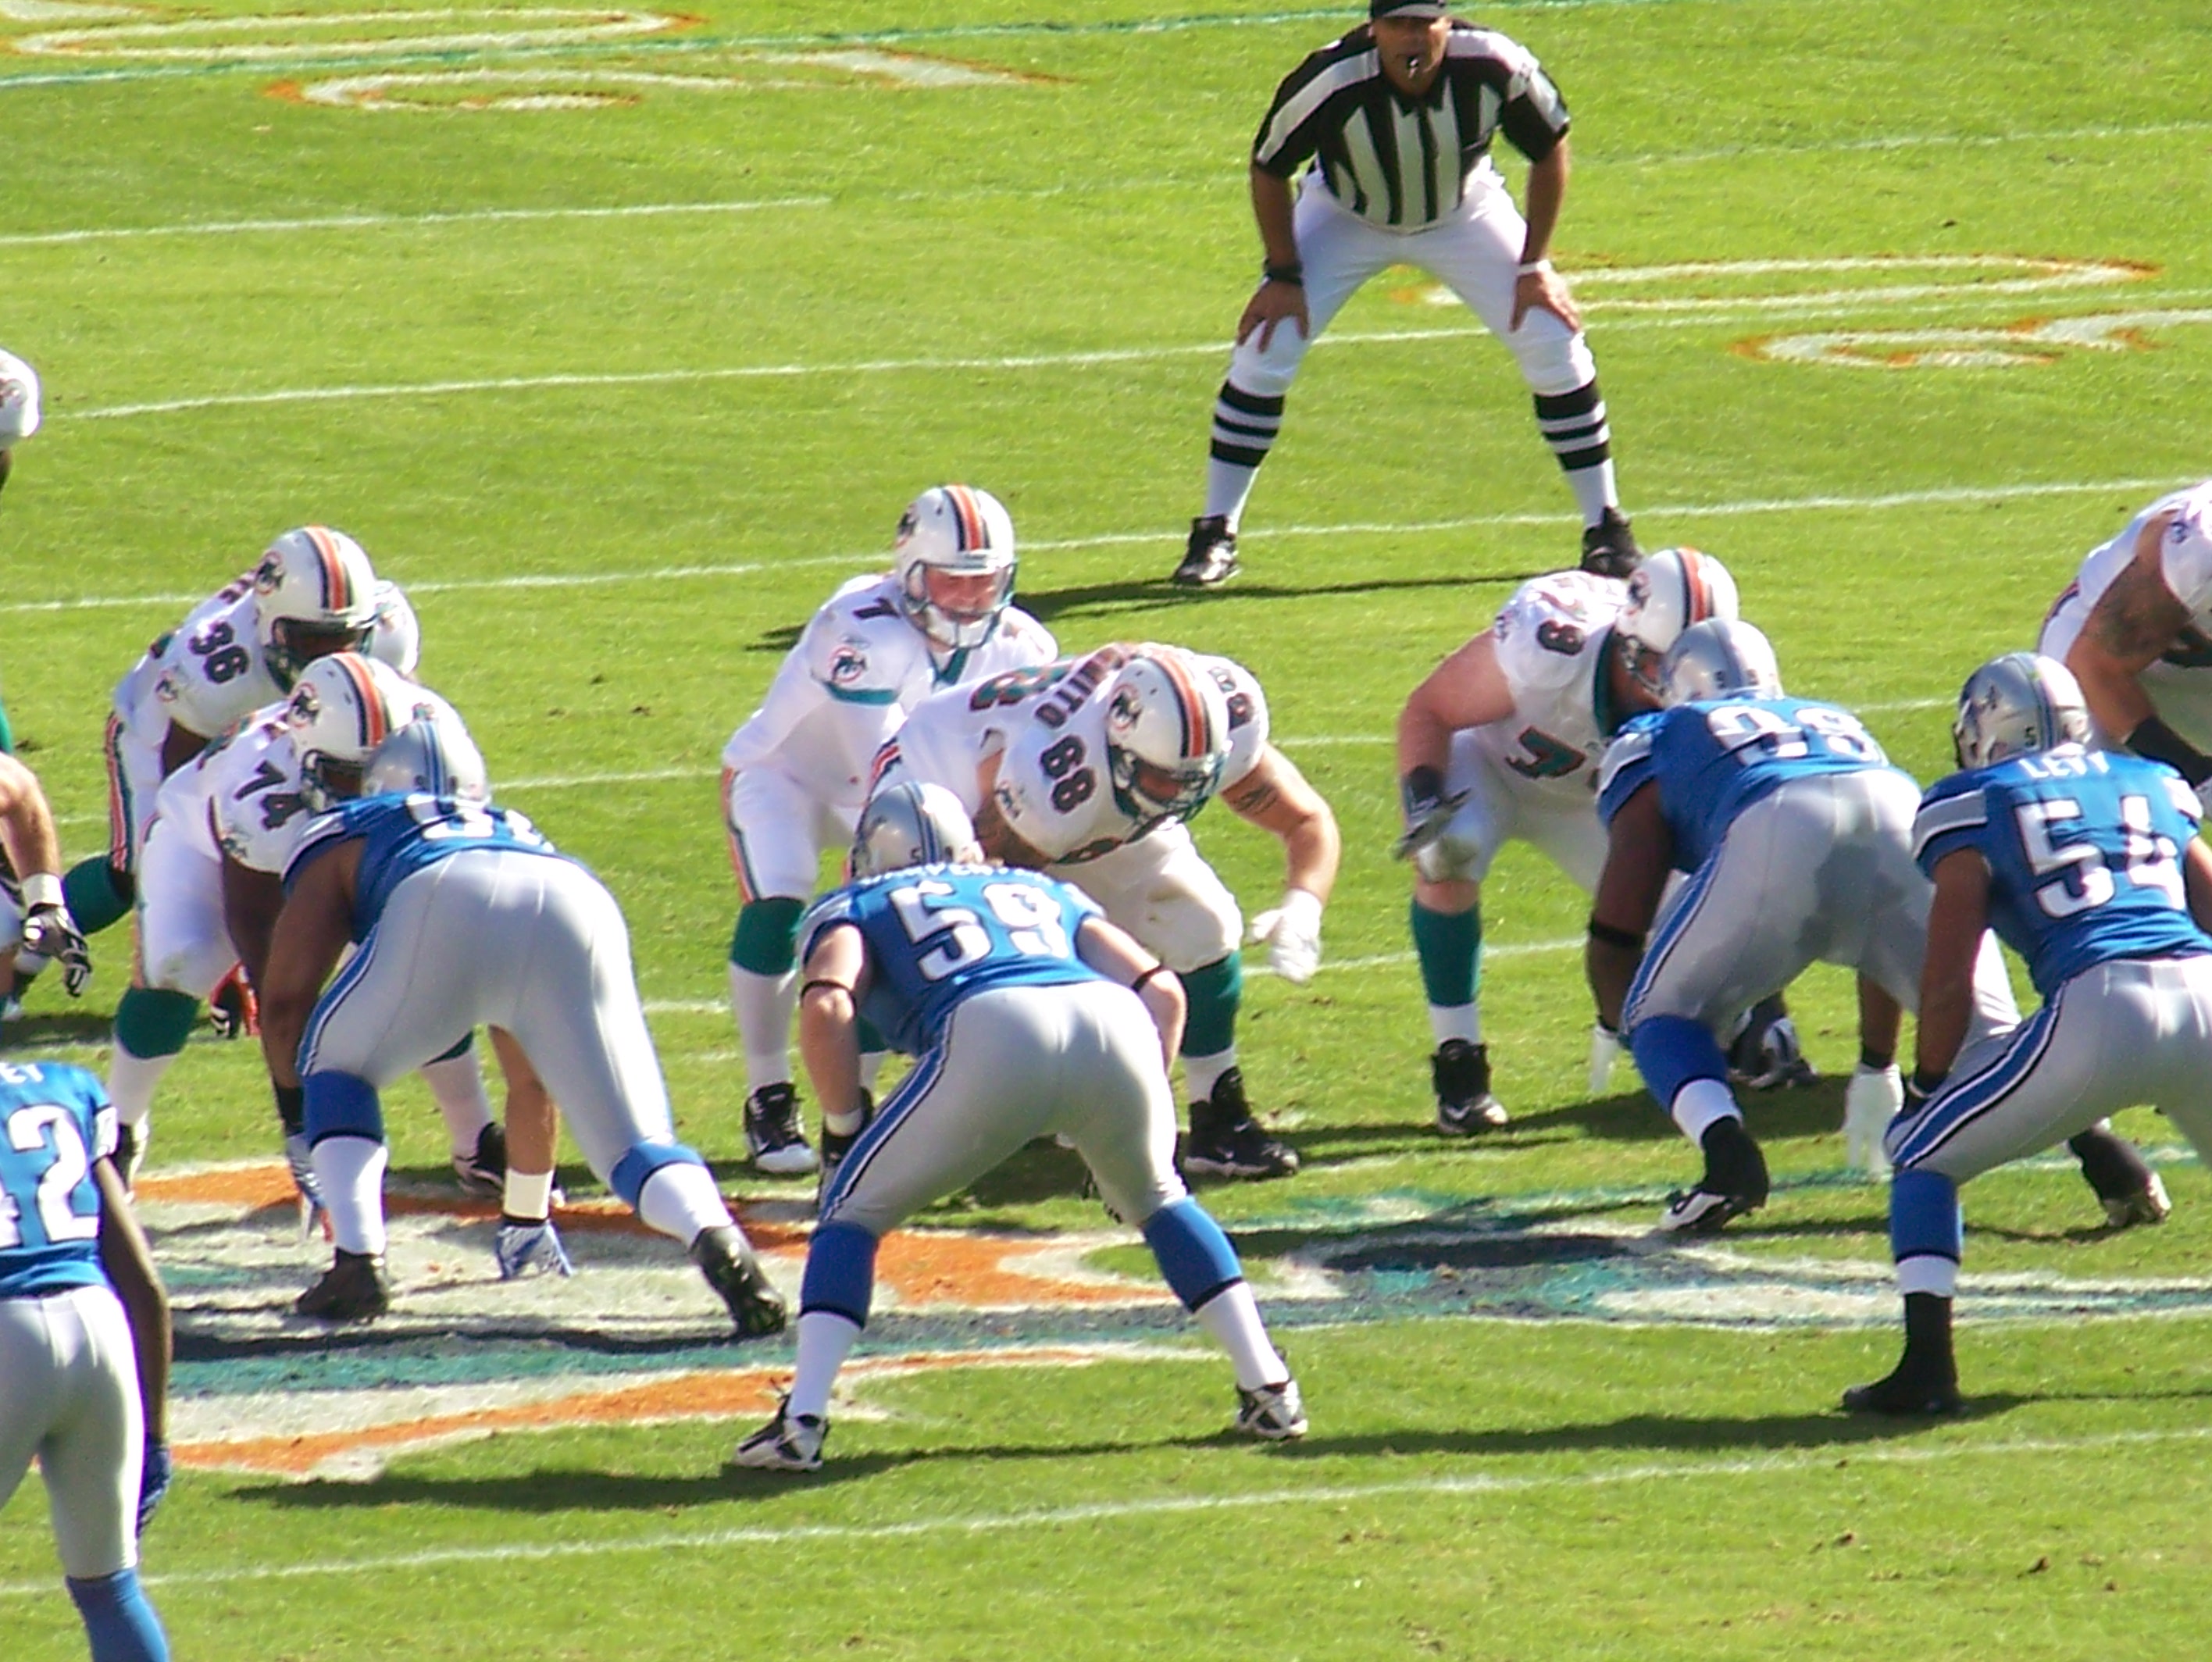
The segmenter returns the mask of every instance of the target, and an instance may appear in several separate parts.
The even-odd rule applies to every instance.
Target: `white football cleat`
[[[827,1433],[826,1419],[817,1416],[792,1416],[787,1396],[783,1398],[774,1419],[738,1444],[727,1464],[734,1467],[798,1473],[818,1471],[823,1464],[821,1452]]]
[[[1269,1441],[1291,1441],[1305,1435],[1309,1426],[1295,1379],[1286,1379],[1280,1383],[1250,1391],[1238,1389],[1239,1405],[1233,1428],[1237,1432]]]

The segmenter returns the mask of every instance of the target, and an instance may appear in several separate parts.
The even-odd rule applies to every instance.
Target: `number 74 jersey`
[[[1930,876],[1942,859],[1963,848],[1979,852],[1990,870],[1990,922],[2026,961],[2035,986],[2046,1000],[2079,973],[2108,961],[2191,955],[2212,950],[2188,911],[2179,853],[2197,834],[2203,812],[2194,792],[2171,767],[2122,752],[2092,752],[2071,745],[1948,776],[1927,792],[1914,824],[1914,858]]]

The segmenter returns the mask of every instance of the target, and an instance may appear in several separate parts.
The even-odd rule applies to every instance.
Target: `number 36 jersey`
[[[802,923],[800,959],[803,963],[823,932],[842,925],[858,928],[866,942],[870,980],[860,1013],[902,1052],[919,1055],[939,1043],[955,1006],[972,994],[1005,986],[1060,985],[1105,980],[1079,958],[1075,938],[1085,918],[1101,915],[1096,905],[1078,889],[1039,874],[1010,868],[941,864],[895,871],[840,889],[817,902]]]
[[[1741,811],[1797,779],[1889,767],[1886,754],[1852,713],[1838,707],[1805,699],[1696,701],[1638,716],[1629,722],[1605,755],[1600,781],[1599,814],[1607,825],[1642,786],[1656,781],[1661,810],[1674,836],[1674,864],[1693,871],[1719,845]]]
[[[1990,924],[2027,961],[2033,980],[2045,1000],[2081,972],[2108,961],[2189,955],[2212,951],[2187,909],[2180,852],[2196,834],[2203,814],[2196,793],[2167,766],[2122,753],[2091,752],[2069,745],[1946,777],[1926,793],[1913,828],[1915,858],[1930,876],[1942,859],[1963,848],[1978,852],[1990,868]]]
[[[1515,710],[1510,718],[1472,730],[1480,749],[1495,766],[1530,784],[1586,800],[1596,786],[1596,761],[1617,721],[1607,708],[1604,671],[1614,622],[1626,601],[1626,583],[1577,572],[1559,572],[1530,580],[1516,590],[1500,610],[1492,627],[1497,663],[1513,695]]]

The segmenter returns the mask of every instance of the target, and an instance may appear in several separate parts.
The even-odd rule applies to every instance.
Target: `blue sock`
[[[801,1314],[822,1311],[841,1316],[864,1328],[871,1308],[878,1238],[858,1225],[835,1222],[818,1226],[813,1233],[802,1281]]]
[[[1142,1232],[1170,1287],[1187,1310],[1194,1311],[1227,1287],[1242,1280],[1241,1264],[1232,1246],[1216,1222],[1192,1198],[1187,1197],[1160,1209],[1143,1223]]]
[[[168,1662],[170,1652],[161,1623],[142,1589],[136,1568],[128,1568],[106,1577],[89,1580],[66,1579],[66,1586],[81,1614],[89,1639],[93,1662]]]
[[[1716,1039],[1703,1024],[1687,1017],[1664,1016],[1647,1018],[1636,1025],[1629,1036],[1630,1047],[1638,1071],[1651,1094],[1662,1107],[1670,1109],[1684,1085],[1698,1079],[1711,1079],[1726,1084],[1727,1062]]]
[[[1942,1174],[1924,1169],[1899,1169],[1893,1175],[1890,1196],[1890,1233],[1893,1259],[1900,1262],[1911,1257],[1931,1257],[1961,1262],[1963,1249],[1963,1216],[1954,1181]]]

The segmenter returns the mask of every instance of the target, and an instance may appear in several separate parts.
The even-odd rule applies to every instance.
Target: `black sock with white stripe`
[[[1259,467],[1263,463],[1279,433],[1285,403],[1281,396],[1267,397],[1248,392],[1224,380],[1217,399],[1211,434],[1206,516],[1224,518],[1233,526],[1239,519]]]
[[[1575,494],[1585,525],[1598,524],[1606,507],[1618,505],[1610,450],[1607,409],[1595,379],[1583,386],[1559,395],[1535,394],[1533,400],[1537,425]]]

